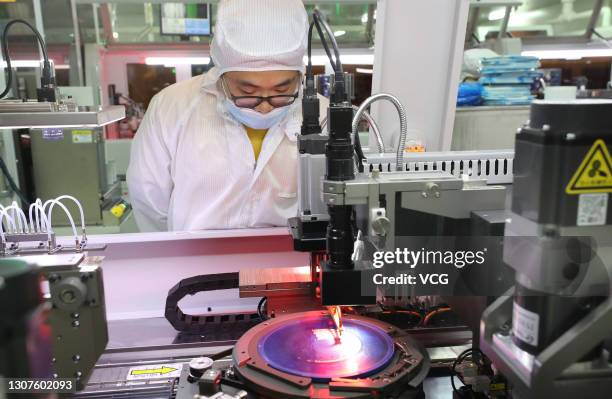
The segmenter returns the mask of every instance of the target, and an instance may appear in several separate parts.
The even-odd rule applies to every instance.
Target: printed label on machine
[[[581,194],[579,197],[577,217],[577,226],[596,226],[605,225],[606,223],[608,204],[608,200],[609,194],[605,193],[599,194]]]
[[[539,319],[539,315],[526,309],[515,303],[513,305],[513,334],[522,341],[533,346],[538,346]]]
[[[44,140],[59,141],[63,140],[64,138],[63,128],[46,128],[42,130],[42,137]]]
[[[609,152],[605,142],[601,139],[597,139],[585,157],[571,179],[566,188],[566,194],[603,193],[612,192],[612,157]]]
[[[93,143],[93,132],[90,130],[72,130],[72,139],[73,143]]]
[[[171,378],[180,377],[181,372],[183,365],[182,363],[172,363],[170,364],[159,364],[143,365],[130,368],[127,375],[126,380],[130,381],[154,378]]]

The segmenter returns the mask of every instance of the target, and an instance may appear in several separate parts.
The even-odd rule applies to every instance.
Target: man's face
[[[265,97],[279,95],[293,95],[297,92],[300,81],[300,74],[296,71],[261,71],[257,72],[236,71],[224,73],[223,77],[227,90],[234,96],[258,96]],[[264,101],[254,109],[262,114],[266,114],[274,109],[268,102]]]

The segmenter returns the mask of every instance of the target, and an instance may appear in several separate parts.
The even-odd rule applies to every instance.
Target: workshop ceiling
[[[98,14],[98,22],[100,37],[104,39],[101,13],[108,9],[114,35],[118,43],[160,43],[177,42],[182,39],[177,36],[161,36],[160,31],[160,1],[117,0],[107,3],[109,7],[100,7],[101,2],[92,0],[77,0],[77,15],[81,38],[84,43],[96,43],[96,34],[94,13]],[[511,14],[508,31],[519,36],[534,36],[563,37],[584,35],[597,0],[523,0],[522,5],[514,7]],[[322,0],[318,1],[306,1],[307,7],[311,10],[315,5],[325,13],[338,35],[338,41],[345,46],[358,47],[368,47],[373,44],[374,24],[370,23],[375,11],[376,4],[371,0],[358,1],[354,0],[337,2]],[[68,44],[73,42],[73,27],[69,0],[41,0],[46,39],[50,44]],[[482,6],[475,32],[480,41],[486,39],[487,35],[493,35],[500,29],[504,13],[504,6]],[[0,24],[14,18],[21,18],[34,22],[34,14],[32,0],[17,0],[10,3],[0,4]],[[605,0],[596,27],[599,32],[608,37],[612,36],[612,0]],[[207,42],[208,38],[192,38],[189,40]],[[19,35],[19,30],[15,29],[14,34]]]

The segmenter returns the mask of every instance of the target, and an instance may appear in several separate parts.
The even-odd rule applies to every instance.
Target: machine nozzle
[[[335,326],[335,333],[336,331],[335,337],[336,343],[340,343],[343,330],[342,313],[340,306],[328,306],[328,310],[333,321]]]

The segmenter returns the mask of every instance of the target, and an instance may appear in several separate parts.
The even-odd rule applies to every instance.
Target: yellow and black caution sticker
[[[489,386],[489,390],[492,391],[503,391],[506,389],[506,385],[505,383],[501,383],[497,382],[499,383],[491,383]]]
[[[182,369],[182,363],[175,363],[171,364],[166,364],[144,365],[132,367],[129,369],[126,380],[129,381],[146,379],[169,378],[179,377]]]
[[[598,139],[592,146],[568,184],[566,188],[566,194],[605,193],[612,192],[612,158],[607,148],[606,144],[602,139]]]

